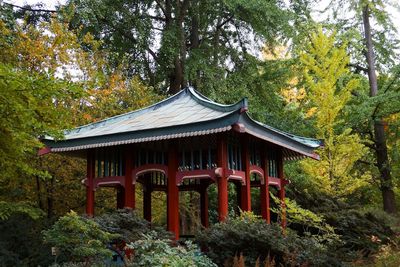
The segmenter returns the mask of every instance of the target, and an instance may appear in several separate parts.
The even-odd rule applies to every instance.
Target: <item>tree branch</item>
[[[96,17],[97,19],[109,25],[116,31],[120,33],[121,35],[130,40],[134,43],[137,43],[137,40],[130,34],[129,34],[124,30],[118,27],[116,27],[105,18],[101,18],[97,16]],[[158,61],[158,58],[155,52],[153,51],[148,47],[146,47],[146,51],[153,57],[156,62]]]
[[[364,142],[362,142],[363,145],[371,149],[376,150],[376,146],[373,144],[368,143]]]
[[[224,26],[224,25],[232,20],[234,16],[232,13],[228,18],[220,23],[216,26],[216,30],[218,30]]]
[[[371,166],[371,165],[376,166],[377,166],[377,164],[373,162],[370,162],[362,160],[357,160],[358,163],[360,163]]]
[[[167,17],[167,14],[166,10],[163,6],[159,0],[155,0],[156,3],[162,11],[165,17]]]
[[[188,0],[184,0],[182,4],[180,9],[179,20],[180,24],[182,22],[184,18],[189,7],[189,5],[190,1]]]
[[[357,73],[361,72],[361,71],[366,73],[368,72],[368,68],[361,66],[357,64],[349,63],[348,66],[351,67],[355,68],[357,72]]]
[[[395,74],[393,78],[389,84],[388,84],[384,90],[384,94],[385,93],[392,87],[395,82],[399,78],[400,74],[400,68]]]
[[[36,12],[41,12],[54,13],[58,13],[58,11],[57,10],[41,9],[34,9],[28,6],[20,6],[13,4],[5,2],[3,2],[3,4],[16,8],[27,11]]]

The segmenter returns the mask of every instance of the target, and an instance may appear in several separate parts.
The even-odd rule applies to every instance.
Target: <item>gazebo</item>
[[[45,147],[39,151],[39,155],[50,153],[63,153],[87,158],[87,178],[83,181],[86,188],[86,214],[93,217],[95,211],[95,192],[98,187],[117,187],[117,207],[135,209],[135,185],[140,182],[143,186],[143,211],[145,219],[151,221],[151,192],[156,191],[165,191],[167,196],[167,229],[175,234],[175,238],[179,240],[179,191],[195,191],[200,194],[201,222],[203,226],[208,227],[208,200],[207,189],[210,184],[216,183],[218,192],[218,219],[223,222],[228,214],[228,182],[236,184],[239,208],[244,211],[251,211],[251,187],[259,187],[261,212],[263,218],[270,224],[270,213],[269,186],[277,187],[282,205],[285,197],[285,186],[289,183],[284,177],[283,166],[284,160],[294,160],[305,157],[318,159],[318,155],[313,152],[322,144],[319,140],[297,136],[281,131],[252,119],[248,113],[248,104],[245,98],[233,105],[223,105],[212,101],[195,90],[189,87],[158,103],[142,109],[116,116],[67,131],[63,140],[55,140],[49,137],[42,138]],[[283,227],[286,221],[282,220]]]

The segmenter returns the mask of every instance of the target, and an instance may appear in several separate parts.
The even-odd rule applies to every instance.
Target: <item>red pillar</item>
[[[146,174],[144,180],[145,178],[143,189],[143,211],[144,219],[148,221],[149,222],[151,222],[152,218],[151,207],[151,200],[152,189],[151,180],[151,176],[150,174]]]
[[[86,212],[87,216],[92,217],[94,216],[94,186],[95,166],[95,157],[94,150],[88,150],[87,155],[87,178],[88,184],[86,188]]]
[[[125,191],[124,187],[120,186],[118,186],[117,188],[116,186],[117,196],[117,209],[123,209],[125,204]]]
[[[281,215],[281,224],[282,228],[286,229],[286,206],[284,201],[285,199],[285,183],[284,179],[283,162],[283,155],[282,150],[281,148],[278,152],[278,159],[277,157],[278,165],[278,178],[280,178],[281,185],[280,188],[279,195],[281,203],[282,214]]]
[[[124,189],[125,202],[124,204],[125,208],[135,209],[135,186],[133,183],[132,171],[133,169],[133,151],[132,146],[127,146],[125,152],[125,191]]]
[[[178,157],[177,148],[175,143],[171,143],[169,147],[168,154],[168,166],[167,189],[167,230],[175,234],[175,240],[179,240],[179,191],[178,187],[176,183],[176,173],[178,169]]]
[[[226,175],[226,171],[228,167],[227,160],[227,149],[226,136],[221,134],[222,135],[218,135],[217,146],[217,163],[218,167],[222,169],[221,177],[217,177],[218,197],[218,209],[219,221],[223,221],[227,218],[228,214],[228,181]]]
[[[263,148],[261,155],[261,161],[262,167],[264,174],[264,183],[261,183],[260,190],[261,211],[262,218],[265,219],[268,224],[270,224],[270,206],[269,185],[269,181],[268,177],[269,171],[268,160],[267,151]]]
[[[247,135],[246,135],[242,137],[241,142],[241,146],[242,156],[241,154],[242,163],[245,173],[245,185],[241,185],[241,195],[240,202],[241,200],[240,206],[241,210],[246,211],[251,211],[251,192],[250,171],[250,165],[249,144],[249,140]]]
[[[208,196],[207,187],[206,185],[202,185],[200,192],[200,200],[201,218],[201,222],[203,226],[203,227],[207,228],[209,227],[209,223],[208,204]]]
[[[235,210],[235,212],[238,216],[240,214],[241,206],[241,190],[242,186],[241,182],[236,182],[235,185],[236,196],[236,200],[237,206]]]

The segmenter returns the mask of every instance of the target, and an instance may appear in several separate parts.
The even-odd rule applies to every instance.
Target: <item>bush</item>
[[[188,241],[182,246],[172,246],[170,239],[158,239],[157,234],[158,233],[152,232],[146,235],[143,235],[142,239],[136,241],[128,245],[135,251],[135,256],[128,266],[149,266],[156,267],[160,266],[189,267],[217,267],[208,257],[201,253],[201,252],[197,246]]]
[[[143,237],[143,234],[147,234],[151,232],[157,235],[158,238],[165,239],[171,238],[172,234],[164,229],[165,228],[151,226],[149,222],[138,216],[134,210],[126,209],[121,209],[108,213],[106,213],[94,218],[94,220],[101,228],[103,230],[110,233],[118,234],[120,238],[127,243],[133,242]]]
[[[341,266],[341,263],[330,256],[328,248],[317,239],[311,236],[305,236],[300,238],[295,232],[288,229],[284,235],[280,226],[276,224],[267,225],[264,220],[248,213],[243,213],[240,217],[227,220],[226,222],[217,224],[205,230],[198,235],[197,241],[200,245],[208,248],[207,255],[221,267],[226,260],[231,261],[237,255],[243,254],[248,266],[254,266],[258,258],[262,263],[269,255],[278,265],[289,266],[295,266],[300,265],[305,266],[309,265],[322,266]]]
[[[51,255],[50,251],[51,247],[43,243],[41,232],[48,224],[46,218],[34,219],[26,213],[11,213],[6,220],[0,220],[0,266],[46,266],[55,260]]]
[[[393,245],[386,245],[381,247],[379,253],[375,258],[373,265],[373,266],[378,267],[396,267],[400,266],[400,248],[396,245],[391,244]]]
[[[310,191],[303,188],[297,188],[300,184],[293,183],[288,191],[288,195],[295,199],[301,206],[305,206],[319,216],[325,219],[323,221],[335,229],[335,234],[339,235],[341,240],[341,244],[336,244],[335,251],[337,258],[346,261],[351,261],[359,258],[372,256],[379,251],[380,246],[387,244],[395,235],[390,225],[394,219],[381,210],[366,211],[359,206],[350,205],[347,203],[317,191]],[[296,229],[299,233],[301,229],[295,224],[289,226]],[[309,228],[312,233],[313,229]]]
[[[363,211],[349,209],[351,210],[342,210],[335,212],[325,212],[325,220],[336,229],[335,230],[341,237],[343,244],[339,249],[340,253],[345,260],[351,260],[355,257],[358,257],[360,254],[365,257],[378,252],[381,245],[389,243],[394,233],[383,217],[378,217],[370,212],[363,213]]]
[[[48,243],[57,247],[61,253],[74,262],[80,262],[84,261],[88,263],[92,263],[112,256],[112,251],[106,248],[110,241],[118,237],[118,235],[112,234],[102,230],[98,224],[92,220],[79,216],[74,212],[72,211],[59,219],[50,229],[43,232],[44,240]]]

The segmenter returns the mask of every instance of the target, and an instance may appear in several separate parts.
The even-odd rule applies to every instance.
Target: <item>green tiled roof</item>
[[[151,106],[138,110],[79,127],[65,132],[65,139],[57,140],[47,137],[42,140],[53,152],[61,152],[83,150],[90,148],[135,143],[209,134],[231,130],[239,125],[243,131],[275,144],[286,147],[286,158],[295,157],[301,155],[317,158],[313,150],[321,145],[319,140],[295,136],[253,120],[247,113],[247,99],[243,99],[234,105],[223,105],[212,101],[190,87],[181,91],[175,95]]]

